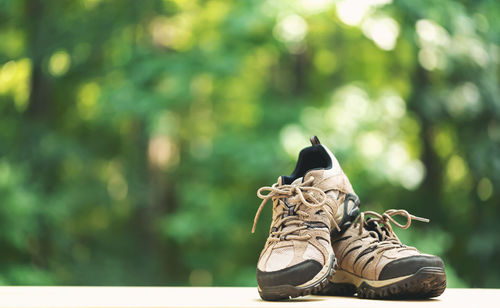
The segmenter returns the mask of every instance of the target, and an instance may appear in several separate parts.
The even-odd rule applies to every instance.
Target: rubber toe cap
[[[297,286],[302,284],[312,279],[315,275],[321,271],[322,265],[318,262],[314,260],[307,260],[293,266],[276,271],[267,272],[257,269],[257,279],[259,287],[268,287],[284,285],[288,285]]]
[[[395,260],[385,265],[381,272],[380,271],[379,280],[384,280],[399,277],[415,274],[419,269],[426,267],[442,268],[444,272],[444,264],[440,257],[435,256],[421,255],[417,255],[403,258]]]

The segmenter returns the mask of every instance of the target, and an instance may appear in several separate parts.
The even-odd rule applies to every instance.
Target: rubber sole
[[[446,277],[444,269],[437,267],[423,267],[414,274],[398,278],[385,280],[366,280],[341,270],[337,272],[338,276],[331,279],[329,283],[320,293],[322,295],[345,296],[357,296],[361,298],[378,299],[425,299],[438,296],[442,294],[446,288]]]

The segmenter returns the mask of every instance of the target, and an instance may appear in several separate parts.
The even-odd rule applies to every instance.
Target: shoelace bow
[[[308,208],[313,208],[322,209],[327,201],[327,197],[324,191],[316,187],[309,185],[315,180],[311,176],[308,180],[302,183],[285,185],[280,186],[276,183],[269,187],[269,186],[260,188],[257,192],[257,196],[263,200],[260,205],[256,213],[252,229],[253,234],[255,231],[256,224],[265,204],[271,199],[276,198],[278,199],[290,197],[297,195],[299,196],[300,202],[295,207],[295,213],[303,215],[307,217],[309,214],[299,209],[302,205]],[[297,215],[288,216],[281,218],[284,214],[288,212],[288,208],[283,206],[283,211],[277,215],[271,226],[274,227],[278,227],[288,222],[288,225],[296,224],[301,226],[285,231],[272,231],[269,239],[278,241],[288,235],[307,228],[307,226],[302,225],[303,222],[298,219]],[[293,239],[305,239],[309,236],[299,236],[295,235]],[[317,192],[320,196],[320,200],[316,199],[312,193]],[[331,216],[325,209],[324,211],[327,215]],[[330,216],[329,218],[335,223],[334,219]],[[270,193],[263,194],[266,190]],[[278,201],[278,206],[282,203]],[[276,238],[270,238],[276,236]]]
[[[411,214],[405,210],[399,209],[391,209],[386,211],[382,214],[377,213],[373,211],[368,211],[362,212],[354,222],[354,224],[359,223],[359,234],[361,235],[364,227],[367,223],[366,216],[374,216],[373,220],[377,222],[382,223],[386,230],[388,231],[389,237],[399,240],[394,232],[392,228],[391,223],[403,229],[407,229],[410,227],[412,220],[415,220],[425,222],[429,222],[429,219],[424,218],[416,216]],[[407,218],[406,224],[401,224],[394,219],[393,217],[398,215],[403,216]]]

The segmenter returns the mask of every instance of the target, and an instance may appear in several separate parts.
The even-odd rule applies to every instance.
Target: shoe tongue
[[[296,228],[296,226],[294,225],[289,225],[285,227],[281,229],[281,230],[285,232],[292,229]],[[302,183],[302,178],[303,177],[299,178],[294,181],[293,181],[292,185],[297,185],[301,183]],[[284,199],[285,204],[291,207],[297,205],[291,203],[286,199]],[[278,181],[278,185],[282,185],[283,181],[282,177],[279,177]]]
[[[368,218],[366,221],[366,225],[365,227],[368,231],[372,231],[376,233],[378,236],[380,241],[383,241],[388,238],[391,237],[388,231],[384,226],[379,224],[376,220],[372,218]]]

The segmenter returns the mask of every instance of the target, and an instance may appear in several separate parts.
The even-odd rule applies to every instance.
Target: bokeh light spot
[[[337,14],[340,20],[345,24],[351,26],[356,26],[360,24],[363,19],[373,8],[382,6],[388,4],[392,2],[392,0],[344,0],[337,3]]]
[[[21,112],[27,108],[30,91],[30,81],[32,68],[30,59],[24,58],[26,59],[20,59],[16,61],[9,61],[0,67],[0,94],[6,94],[11,95],[14,99],[14,103],[17,110]]]
[[[370,132],[362,135],[359,139],[359,144],[360,152],[365,156],[369,158],[374,158],[379,156],[382,152],[384,148],[384,140],[382,135],[378,133],[374,132]]]
[[[454,147],[454,143],[453,142],[452,137],[448,131],[444,129],[440,129],[434,134],[433,139],[433,146],[438,155],[442,157],[446,157],[452,153]]]
[[[291,124],[292,125],[285,126],[281,131],[280,135],[281,139],[281,143],[287,154],[291,157],[295,157],[299,151],[303,148],[304,144],[308,144],[308,140],[304,133],[299,126]]]
[[[158,46],[169,47],[181,51],[189,50],[193,44],[192,21],[189,15],[185,14],[181,14],[171,18],[161,16],[154,18],[150,24],[150,31],[152,35],[153,42]]]
[[[64,50],[60,50],[52,54],[49,60],[48,68],[51,75],[58,77],[63,75],[68,71],[70,67],[71,61],[69,54]]]
[[[487,201],[493,194],[493,185],[490,179],[486,177],[483,177],[479,182],[477,186],[477,193],[479,198],[483,201]]]
[[[400,118],[404,116],[406,112],[406,104],[405,102],[399,95],[395,94],[391,94],[383,97],[383,101],[385,109],[387,115],[393,118]]]
[[[148,155],[151,165],[160,169],[165,169],[170,166],[177,164],[178,160],[178,150],[175,144],[171,140],[168,136],[162,135],[156,135],[151,138],[149,142],[148,149]]]
[[[425,175],[425,167],[420,160],[415,160],[406,165],[400,172],[400,182],[403,187],[409,190],[414,190],[419,186],[423,179]]]
[[[91,82],[83,85],[80,89],[78,93],[77,100],[77,106],[79,113],[82,118],[87,120],[92,118],[95,116],[97,109],[97,101],[99,97],[100,93],[100,89],[99,85],[95,82]]]
[[[457,155],[453,155],[449,160],[447,164],[446,170],[446,174],[448,178],[451,182],[458,182],[464,179],[467,173],[468,173],[468,169],[466,164],[464,160],[459,156]]]
[[[436,68],[438,64],[438,59],[436,53],[432,50],[428,48],[425,48],[420,50],[418,54],[418,58],[419,62],[424,69],[431,71],[435,69],[437,69]]]
[[[294,14],[285,17],[279,20],[274,29],[274,34],[277,39],[283,42],[288,43],[296,43],[302,41],[305,37],[307,33],[308,27],[306,22],[301,16]]]
[[[446,45],[449,41],[449,36],[445,29],[438,24],[430,20],[423,19],[416,22],[416,31],[421,41],[421,44],[428,44],[428,43],[436,45]]]
[[[446,106],[451,115],[455,117],[460,116],[472,116],[477,114],[481,110],[480,99],[480,94],[478,89],[476,85],[470,82],[464,82],[466,83],[454,88],[448,98]]]
[[[399,35],[399,24],[393,19],[389,17],[382,17],[378,18],[370,18],[363,22],[362,27],[363,32],[365,36],[369,38],[380,48],[384,50],[391,50],[395,47],[398,35]]]
[[[322,12],[326,10],[333,4],[334,0],[300,0],[300,5],[303,10],[310,14],[314,14]]]

